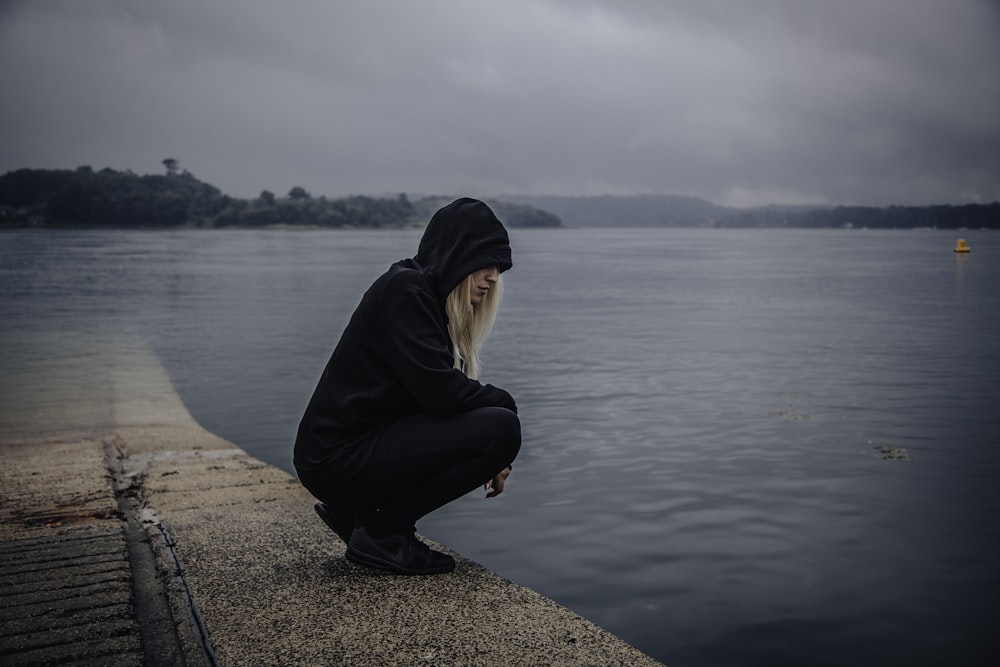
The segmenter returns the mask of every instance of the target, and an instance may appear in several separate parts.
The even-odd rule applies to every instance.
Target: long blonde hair
[[[472,305],[471,298],[474,283],[473,274],[457,285],[447,297],[445,306],[448,319],[448,330],[451,338],[454,357],[454,367],[462,371],[471,379],[478,379],[480,368],[479,354],[485,340],[491,332],[502,297],[502,281],[498,278],[497,282],[487,291],[478,304]]]

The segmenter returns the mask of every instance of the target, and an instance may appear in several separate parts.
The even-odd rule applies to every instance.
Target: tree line
[[[412,202],[404,192],[394,197],[349,196],[340,198],[314,197],[301,187],[295,186],[283,197],[264,189],[256,199],[234,198],[199,180],[186,170],[179,172],[176,159],[163,160],[166,175],[142,175],[105,168],[97,171],[86,165],[73,170],[16,170],[0,176],[0,226],[168,228],[184,227],[203,228],[298,226],[333,228],[397,228],[424,225],[436,208],[453,199],[448,197],[425,197]],[[530,206],[489,201],[499,217],[510,227],[557,227],[562,223],[555,215]]]
[[[901,206],[877,207],[843,206],[805,210],[784,210],[779,207],[771,207],[744,211],[727,216],[718,221],[718,227],[772,227],[827,228],[835,227],[879,229],[926,228],[949,229],[1000,229],[1000,203],[986,204],[942,205],[921,207]]]
[[[284,197],[265,190],[255,199],[235,198],[179,169],[177,160],[167,158],[165,175],[138,175],[130,171],[81,167],[74,170],[16,170],[0,176],[0,226],[43,226],[165,228],[186,227],[204,228],[297,226],[331,228],[384,228],[419,227],[453,197],[433,196],[410,199],[405,193],[392,197],[349,196],[340,198],[314,197],[302,187],[292,187]],[[822,228],[841,227],[880,229],[891,228],[1000,229],[1000,203],[909,207],[792,207],[774,206],[742,210],[719,206],[697,198],[663,195],[609,197],[508,196],[487,202],[509,227],[560,227],[564,220],[569,226],[652,227]]]

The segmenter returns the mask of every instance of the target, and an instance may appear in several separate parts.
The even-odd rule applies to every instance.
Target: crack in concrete
[[[107,466],[111,474],[119,511],[124,523],[124,530],[132,578],[132,589],[135,611],[140,631],[141,642],[146,664],[152,667],[183,667],[185,663],[183,651],[156,566],[155,557],[146,531],[138,521],[141,487],[136,484],[136,479],[125,475],[121,461],[124,455],[115,442],[106,442],[105,449]]]

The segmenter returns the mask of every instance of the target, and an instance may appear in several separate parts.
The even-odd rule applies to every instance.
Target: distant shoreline
[[[204,227],[182,225],[178,226],[69,225],[65,224],[15,225],[0,223],[0,233],[18,231],[60,232],[75,231],[121,231],[151,233],[164,233],[190,231],[195,232],[244,232],[248,231],[269,232],[327,232],[338,233],[361,232],[387,233],[406,231],[421,231],[425,225],[416,225],[393,227],[326,227],[315,225],[289,225]],[[514,228],[517,232],[541,230],[569,232],[587,230],[619,230],[623,232],[655,230],[670,231],[683,231],[700,230],[726,232],[754,230],[764,232],[775,232],[788,230],[803,231],[828,231],[861,232],[879,231],[892,232],[941,232],[958,233],[988,231],[996,231],[998,227],[957,228],[923,227],[883,227],[879,228],[832,226],[828,227],[754,226],[741,227],[735,226],[681,226],[609,225],[592,225],[548,227],[532,227]]]
[[[265,190],[255,199],[235,199],[174,166],[166,175],[146,175],[85,167],[69,170],[16,170],[0,176],[0,228],[133,229],[421,229],[436,211],[456,197],[436,195],[410,199],[405,192],[393,197],[352,196],[339,198],[315,197],[300,187],[293,187],[284,198]],[[867,229],[1000,229],[1000,202],[985,204],[871,207],[859,206],[772,206],[744,209],[721,206],[696,197],[671,195],[589,196],[506,195],[484,199],[510,228],[844,228]]]
[[[168,170],[167,175],[143,175],[106,169],[96,171],[89,167],[80,167],[75,170],[16,170],[0,176],[0,226],[96,228],[265,228],[277,226],[288,228],[407,228],[425,225],[436,210],[456,199],[448,196],[427,196],[412,200],[404,192],[392,197],[374,197],[358,195],[332,199],[323,196],[315,197],[300,187],[292,187],[284,198],[264,189],[256,199],[240,199],[223,194],[220,189],[201,181],[186,171],[177,174],[176,161],[166,161]],[[556,215],[527,204],[485,199],[508,227],[559,227],[563,223]]]

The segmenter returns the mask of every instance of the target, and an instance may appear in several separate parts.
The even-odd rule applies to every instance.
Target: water
[[[509,389],[519,401],[525,443],[504,495],[488,501],[473,493],[421,522],[420,530],[516,581],[557,600],[674,667],[720,665],[992,664],[1000,587],[1000,399],[1000,235],[965,231],[973,253],[963,258],[951,253],[956,234],[930,231],[798,230],[585,230],[512,230],[515,269],[506,275],[506,298],[485,355],[485,379]],[[392,261],[414,253],[420,232],[92,232],[19,231],[0,234],[0,315],[5,346],[0,370],[8,369],[38,331],[59,331],[68,339],[134,332],[151,340],[192,414],[207,428],[288,471],[295,427],[324,363],[365,287]]]

